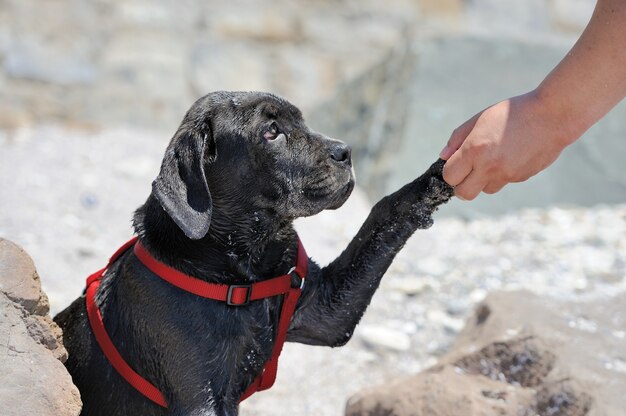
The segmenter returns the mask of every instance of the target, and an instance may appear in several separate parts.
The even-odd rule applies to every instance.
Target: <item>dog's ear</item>
[[[205,174],[204,165],[207,161],[212,161],[215,157],[215,143],[208,123],[203,122],[192,127],[182,125],[170,143],[166,151],[158,177],[152,184],[152,192],[164,209],[185,234],[188,238],[196,240],[205,236],[209,228],[212,212],[212,200]]]

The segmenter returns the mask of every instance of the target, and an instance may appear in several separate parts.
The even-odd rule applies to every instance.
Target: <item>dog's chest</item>
[[[235,307],[223,305],[213,305],[207,310],[202,311],[204,324],[197,326],[192,324],[188,329],[190,336],[187,340],[187,347],[183,349],[187,358],[193,356],[196,361],[196,373],[204,375],[212,390],[217,391],[224,389],[223,394],[230,388],[238,390],[234,393],[242,393],[263,370],[264,366],[271,356],[275,341],[278,318],[277,313],[280,303],[278,299],[267,299],[254,302],[245,306]],[[196,350],[192,355],[188,352],[192,350]],[[198,322],[199,317],[193,319]]]

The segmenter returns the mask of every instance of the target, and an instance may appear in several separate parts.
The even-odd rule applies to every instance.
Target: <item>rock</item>
[[[451,331],[455,333],[460,332],[463,327],[464,323],[462,319],[455,318],[442,311],[438,310],[429,310],[427,313],[427,319],[432,322],[438,324]]]
[[[374,0],[362,0],[358,4],[315,0],[299,6],[288,0],[276,0],[270,6],[251,0],[224,3],[216,1],[186,0],[184,6],[167,1],[121,0],[82,2],[75,0],[42,3],[36,0],[22,0],[18,2],[2,2],[0,14],[0,127],[19,127],[22,123],[4,115],[7,110],[19,116],[25,112],[28,117],[24,122],[59,122],[100,127],[131,125],[170,132],[175,129],[186,110],[194,100],[211,91],[227,89],[240,90],[251,89],[272,91],[285,96],[302,107],[311,108],[330,96],[341,82],[353,77],[384,57],[391,46],[402,42],[406,27],[414,22],[418,7],[414,2],[406,0],[395,2],[393,7]]]
[[[6,240],[0,238],[0,369],[0,408],[3,416],[41,415],[46,416],[74,416],[79,414],[81,409],[80,395],[62,363],[67,357],[67,353],[61,342],[62,336],[60,328],[53,322],[48,314],[48,304],[46,295],[41,291],[38,276],[31,259],[21,248]]]
[[[419,270],[429,275],[435,276],[439,276],[443,275],[448,272],[450,268],[449,264],[448,264],[440,259],[429,257],[421,260],[418,264]]]
[[[461,299],[457,298],[452,298],[446,302],[446,312],[450,315],[464,315],[469,308],[470,308],[470,304],[468,300],[464,298]],[[473,300],[470,294],[470,298],[473,302]]]
[[[436,282],[432,281],[425,277],[406,277],[404,278],[394,279],[389,283],[389,287],[393,290],[400,292],[408,296],[413,296],[424,292],[428,290],[432,290],[437,287]]]
[[[458,18],[462,13],[463,9],[465,5],[462,0],[421,0],[421,9],[427,16],[431,15],[440,16],[445,16],[449,18]]]
[[[263,58],[263,50],[252,50],[240,45],[235,45],[228,47],[214,43],[203,43],[195,46],[192,52],[190,82],[197,92],[214,90],[217,85],[226,90],[260,90],[267,89],[266,74]],[[245,77],[240,76],[242,72],[247,73]],[[216,60],[220,65],[215,65]],[[237,72],[232,68],[238,68]]]
[[[584,302],[564,302],[521,291],[494,293],[478,306],[450,352],[434,366],[412,377],[362,391],[348,401],[345,415],[354,416],[454,415],[551,416],[617,416],[622,414],[626,404],[626,363],[623,359],[623,330],[626,326],[626,292],[610,298]]]
[[[240,13],[227,16],[219,21],[216,29],[219,35],[227,38],[252,39],[263,42],[291,42],[295,40],[302,40],[302,25],[299,19],[287,19],[277,18],[276,11],[270,8],[260,13],[256,10],[251,9],[247,10],[241,10]]]
[[[383,387],[367,389],[349,399],[346,410],[346,416],[396,416],[401,415],[422,416],[468,416],[519,415],[518,410],[527,406],[532,400],[532,389],[522,389],[524,394],[517,394],[509,398],[510,390],[498,382],[474,375],[469,376],[458,372],[451,366],[440,367],[432,368],[416,377],[395,381]]]
[[[407,351],[410,347],[411,342],[409,336],[403,332],[382,326],[374,325],[363,325],[357,329],[357,331],[363,341],[372,348],[380,348],[397,351]]]
[[[5,66],[8,77],[31,80],[36,82],[51,83],[63,85],[92,85],[97,81],[98,71],[86,58],[78,56],[64,56],[63,51],[42,46],[46,43],[35,40],[16,42],[8,51]]]
[[[470,298],[473,302],[477,303],[482,301],[487,296],[487,292],[483,289],[479,288],[473,290],[470,294]]]
[[[0,238],[0,291],[4,293],[7,297],[21,306],[30,314],[34,314],[45,315],[49,310],[48,300],[45,294],[41,290],[39,277],[32,260],[24,250],[11,242],[4,239]]]

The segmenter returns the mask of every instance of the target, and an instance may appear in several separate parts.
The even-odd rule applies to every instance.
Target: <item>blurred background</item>
[[[324,264],[336,256],[350,239],[374,202],[419,175],[433,162],[454,128],[487,105],[534,88],[574,44],[592,14],[594,0],[355,0],[261,1],[21,0],[0,0],[0,236],[18,243],[33,256],[55,314],[81,293],[84,277],[104,264],[109,255],[133,233],[129,225],[133,210],[146,199],[166,145],[188,107],[206,92],[217,90],[261,90],[279,94],[301,108],[311,127],[353,145],[358,187],[346,207],[297,224],[310,254]],[[433,228],[414,237],[393,266],[354,340],[341,351],[289,345],[276,387],[243,403],[243,415],[342,414],[346,398],[361,387],[425,368],[447,351],[473,306],[493,290],[525,288],[559,297],[606,296],[623,290],[626,271],[625,211],[626,193],[626,103],[621,103],[545,172],[526,182],[471,202],[452,201],[442,209]]]
[[[257,2],[244,0],[226,2],[200,1],[90,1],[54,0],[43,2],[2,0],[0,12],[0,128],[11,130],[50,124],[75,131],[101,131],[121,127],[149,130],[161,141],[173,132],[190,103],[211,90],[269,90],[285,97],[303,109],[313,127],[343,139],[354,145],[361,187],[374,199],[402,184],[417,174],[414,167],[424,166],[433,159],[453,128],[489,104],[533,88],[566,53],[588,20],[595,2],[591,0],[533,0],[521,2],[488,0],[296,1]],[[540,180],[512,188],[497,196],[470,204],[451,204],[445,212],[460,214],[504,213],[509,207],[546,205],[555,202],[586,204],[623,201],[626,189],[621,163],[609,163],[626,148],[623,138],[625,111],[622,104]]]

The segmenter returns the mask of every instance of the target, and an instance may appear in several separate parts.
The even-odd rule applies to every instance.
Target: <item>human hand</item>
[[[495,193],[508,183],[524,181],[549,166],[566,146],[574,141],[626,96],[626,9],[626,2],[622,0],[598,0],[592,18],[581,36],[572,49],[534,91],[498,103],[477,114],[454,131],[440,157],[447,161],[443,173],[443,179],[455,188],[455,193],[460,199],[473,200],[480,192]]]
[[[490,194],[500,191],[507,183],[524,181],[552,164],[561,152],[576,134],[567,130],[566,125],[561,124],[555,112],[545,106],[537,93],[533,91],[498,103],[477,114],[454,131],[440,155],[442,159],[447,160],[443,173],[444,180],[455,188],[455,195],[464,200],[473,200],[481,191]]]

